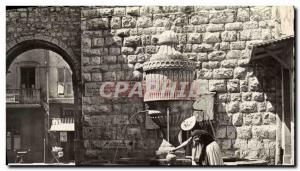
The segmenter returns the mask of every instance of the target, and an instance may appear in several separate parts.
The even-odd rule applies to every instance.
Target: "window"
[[[63,96],[71,96],[73,95],[72,84],[72,74],[70,70],[70,69],[63,67],[65,68],[57,68],[58,78],[57,87],[58,95]]]
[[[25,68],[21,68],[21,88],[27,88],[25,89],[31,88],[35,89],[35,68],[33,67],[23,67]]]

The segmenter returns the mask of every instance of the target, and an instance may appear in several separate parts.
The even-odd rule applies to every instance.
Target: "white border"
[[[1,54],[0,61],[0,65],[1,75],[2,83],[0,83],[0,113],[1,117],[0,138],[1,136],[0,145],[0,169],[7,170],[14,170],[18,168],[8,168],[5,164],[5,120],[5,115],[6,111],[5,106],[5,77],[6,79],[5,70],[5,53],[6,55],[5,34],[6,19],[5,8],[7,6],[19,6],[54,5],[77,5],[89,6],[98,5],[205,5],[209,6],[214,5],[241,5],[246,6],[253,5],[258,6],[263,5],[280,6],[293,5],[296,9],[300,10],[300,0],[250,0],[246,1],[238,0],[225,0],[227,1],[214,0],[159,0],[155,1],[151,0],[99,0],[34,0],[29,1],[19,0],[13,0],[9,1],[1,0],[0,3],[0,21],[2,22],[0,25],[0,40],[1,44],[0,49]],[[143,169],[157,169],[161,170],[170,169],[184,169],[182,168],[141,168]],[[78,168],[81,170],[90,169],[105,170],[108,168]],[[50,168],[50,170],[65,169],[74,169],[72,168]],[[296,95],[296,99],[297,105],[295,106],[300,106],[299,104],[300,99]],[[20,168],[23,169],[43,169],[38,167],[36,168]],[[213,168],[213,170],[218,169],[234,169],[232,168]],[[300,116],[296,116],[297,120],[297,124],[299,124],[299,120]],[[297,155],[297,165],[299,165],[299,155]],[[140,169],[140,168],[120,168],[122,169]],[[300,131],[296,130],[297,137],[299,137],[299,132]],[[297,21],[296,24],[299,23],[299,17],[296,17]],[[297,80],[300,78],[299,74],[297,71]],[[298,142],[297,140],[296,143],[297,149],[299,149]],[[298,58],[297,63],[298,68],[300,63]],[[299,50],[299,45],[298,43],[296,49]],[[114,170],[119,168],[109,168],[109,170],[113,169]],[[296,85],[299,91],[299,84]],[[204,168],[193,168],[196,169],[206,169]],[[237,168],[240,169],[248,169],[246,168]],[[259,168],[250,168],[253,169],[261,169]],[[295,126],[299,129],[299,125]],[[266,166],[262,169],[267,169]],[[298,115],[297,113],[294,114]],[[272,169],[274,168],[267,168]]]

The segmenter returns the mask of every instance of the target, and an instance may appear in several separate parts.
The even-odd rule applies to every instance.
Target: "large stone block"
[[[218,102],[228,102],[230,99],[230,97],[228,93],[218,93],[216,96],[217,103]]]
[[[246,47],[246,45],[244,41],[239,41],[237,42],[232,42],[230,45],[230,49],[233,50],[244,50]]]
[[[266,125],[271,124],[275,124],[276,122],[276,114],[269,112],[265,112],[264,114],[263,112],[262,119],[262,123]]]
[[[226,91],[226,81],[224,80],[209,80],[209,91],[224,92]]]
[[[253,115],[252,122],[253,125],[261,125],[262,121],[262,117],[261,113],[253,113],[255,114],[251,114]]]
[[[192,44],[197,43],[201,43],[202,41],[202,37],[200,33],[192,33],[188,35],[188,41],[187,42]]]
[[[136,27],[136,18],[131,16],[125,16],[127,17],[122,17],[122,27],[127,28],[132,28]]]
[[[239,111],[239,102],[231,102],[227,104],[226,107],[226,112],[231,113],[235,113]]]
[[[262,39],[261,34],[262,30],[261,32],[261,29],[247,29],[249,30],[244,30],[240,32],[240,40],[244,41],[245,40],[258,40]]]
[[[144,28],[153,26],[152,25],[152,19],[150,17],[142,16],[144,17],[139,17],[136,23],[137,27]]]
[[[245,139],[236,139],[233,144],[233,148],[244,150],[247,149],[247,140]]]
[[[246,113],[250,113],[257,112],[257,107],[256,102],[251,101],[247,102],[249,101],[245,102],[243,102],[240,104],[240,108],[241,112]]]
[[[140,14],[140,7],[135,7],[137,6],[133,7],[126,7],[126,11],[127,15],[135,16],[139,16]]]
[[[253,92],[252,95],[252,100],[255,101],[263,102],[264,100],[264,94],[260,92]]]
[[[237,60],[235,59],[228,59],[230,60],[225,60],[221,61],[221,67],[226,68],[232,68],[236,67],[237,63]]]
[[[241,93],[231,93],[230,96],[230,101],[236,102],[237,100],[237,102],[241,101]]]
[[[220,65],[218,61],[210,61],[208,62],[202,62],[202,68],[212,69],[219,68]]]
[[[240,22],[237,22],[233,23],[229,23],[225,24],[225,30],[231,31],[234,30],[242,30],[243,28],[243,24]]]
[[[89,73],[83,73],[82,76],[82,78],[84,82],[89,81],[91,81],[91,74]]]
[[[260,88],[260,84],[257,78],[256,77],[252,77],[248,79],[249,83],[249,90],[252,91],[258,91]]]
[[[226,127],[227,126],[220,126],[216,131],[216,138],[225,138],[226,136],[226,130],[227,132]]]
[[[173,23],[175,26],[183,26],[187,25],[187,17],[183,16],[179,16],[181,17],[176,17],[176,18]],[[186,26],[185,28],[187,28]]]
[[[203,42],[206,43],[216,43],[221,42],[220,35],[220,33],[219,32],[213,33],[208,32],[204,34],[203,37]]]
[[[215,51],[208,54],[208,60],[213,61],[220,61],[226,58],[225,57],[226,53],[223,51]]]
[[[104,45],[104,38],[93,38],[91,42],[93,43],[91,43],[92,47],[103,47]]]
[[[103,76],[103,81],[115,81],[117,76],[116,77],[116,73],[114,72],[105,72]]]
[[[128,37],[125,37],[124,40],[124,46],[133,47],[139,46],[140,44],[140,36],[132,36]]]
[[[251,101],[252,97],[252,92],[242,92],[242,100],[245,101]]]
[[[181,44],[185,44],[189,41],[187,39],[187,35],[185,34],[177,34],[178,39],[178,43]],[[193,41],[198,42],[199,42],[199,36],[201,37],[201,35],[198,35],[197,34],[197,33],[192,33],[195,34],[197,35],[194,35],[193,34],[191,38],[191,42],[188,43],[190,43],[195,42]],[[195,37],[193,38],[192,39],[193,36]],[[201,40],[200,41],[201,43]]]
[[[273,103],[268,101],[266,103],[266,111],[269,112],[275,112],[275,108]]]
[[[191,17],[190,22],[191,24],[196,25],[207,24],[209,21],[209,12],[200,12],[195,15]]]
[[[275,140],[276,138],[276,132],[277,126],[275,125],[269,125],[269,127],[268,125],[266,129],[268,132],[268,138],[271,140]]]
[[[244,126],[240,127],[236,127],[237,134],[237,138],[244,139],[250,139],[252,137],[251,126]]]
[[[128,55],[127,59],[128,57],[128,63],[133,64],[137,62],[137,55]]]
[[[257,105],[258,112],[266,112],[266,103],[264,102],[258,102]]]
[[[224,23],[230,23],[234,22],[235,16],[235,12],[232,10],[225,10],[223,11],[214,11],[210,12],[209,17],[210,22],[213,23],[217,24]]]
[[[123,7],[115,7],[113,11],[113,15],[116,16],[120,16],[125,15],[125,8]]]
[[[113,8],[98,8],[97,11],[99,16],[111,16],[113,12]]]
[[[243,79],[246,77],[247,73],[247,72],[246,68],[240,67],[238,67],[234,69],[234,78]]]
[[[224,31],[224,24],[208,24],[206,28],[206,31],[211,32]]]
[[[146,53],[150,54],[154,54],[157,53],[157,46],[153,45],[150,45],[146,46]]]
[[[237,35],[236,31],[224,31],[224,33],[223,31],[221,35],[222,41],[228,42],[232,42],[237,40]]]
[[[121,22],[121,18],[119,17],[112,17],[111,22],[111,28],[116,29],[117,29],[121,28],[122,24]]]
[[[272,11],[271,6],[257,6],[255,7],[251,7],[250,10],[251,15],[250,19],[256,21],[268,20],[271,19],[272,15]]]
[[[254,139],[262,140],[263,139],[267,139],[269,135],[268,132],[268,127],[262,126],[253,126],[252,129],[252,134]]]
[[[250,9],[248,8],[239,8],[237,12],[237,21],[239,21],[243,22],[251,20],[250,19]]]
[[[272,39],[272,36],[271,29],[262,29],[261,32],[261,36],[262,40],[268,40]]]
[[[197,78],[200,79],[209,79],[213,78],[213,74],[211,69],[202,69],[198,71],[197,74]]]
[[[194,26],[195,30],[195,32],[199,33],[203,33],[206,32],[206,25],[201,25],[197,26]]]
[[[210,44],[193,44],[192,47],[192,51],[197,53],[200,52],[206,52],[213,51],[213,46]]]
[[[240,91],[243,92],[247,92],[248,90],[248,81],[246,80],[240,80]],[[235,77],[234,76],[234,78],[235,78]]]
[[[227,138],[234,139],[236,138],[236,128],[233,126],[227,126]]]
[[[235,126],[242,126],[243,122],[243,114],[241,113],[235,113],[237,114],[233,114],[232,117],[232,124]]]
[[[128,37],[130,34],[130,29],[119,29],[117,30],[116,30],[115,34],[120,37]]]
[[[117,61],[117,57],[115,56],[104,56],[103,59],[103,63],[108,64],[115,64]]]
[[[243,67],[249,66],[250,59],[242,59],[238,60],[238,66]]]
[[[122,44],[122,38],[121,38],[117,36],[112,36],[114,37],[107,37],[105,38],[105,42],[104,46],[107,47],[116,46],[120,47]]]
[[[197,57],[197,61],[204,62],[202,61],[207,61],[208,60],[208,56],[207,53],[196,53]]]
[[[121,54],[128,55],[133,55],[135,51],[134,50],[132,47],[122,47],[121,52],[123,53]]]
[[[121,49],[118,47],[113,47],[109,48],[109,54],[112,55],[120,55],[121,53]]]
[[[87,23],[87,28],[88,30],[92,30],[107,29],[109,26],[109,22],[108,18],[94,18],[92,19],[88,19],[86,25]]]
[[[244,30],[251,29],[257,29],[258,27],[258,22],[256,21],[248,21],[243,23],[243,28]]]
[[[224,50],[223,51],[231,49],[230,48],[230,43],[228,42],[221,42],[220,45],[220,50]]]
[[[102,73],[92,73],[92,75],[91,80],[94,81],[102,81]]]
[[[231,50],[227,52],[226,58],[229,59],[237,59],[241,58],[242,54],[241,50]]]
[[[233,80],[228,80],[227,85],[227,90],[230,92],[239,92],[240,87],[239,86],[239,80],[237,79],[231,79]]]
[[[81,42],[83,47],[85,47],[90,48],[91,46],[91,39],[89,38],[82,38]]]
[[[213,72],[213,78],[218,79],[225,79],[232,78],[233,76],[233,69],[221,68],[219,69],[214,69]]]
[[[255,151],[253,150],[257,151],[263,149],[263,145],[262,140],[252,139],[248,141],[248,149],[252,150]]]

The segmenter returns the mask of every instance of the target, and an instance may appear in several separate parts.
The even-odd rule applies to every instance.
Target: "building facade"
[[[51,162],[51,147],[58,146],[64,146],[65,156],[65,161],[74,160],[74,146],[72,143],[74,135],[74,117],[71,112],[74,107],[74,101],[72,83],[72,72],[66,62],[57,54],[51,51],[42,49],[34,49],[23,53],[16,58],[10,66],[6,75],[7,105],[7,163],[14,163],[16,159],[16,153],[19,151],[27,151],[27,162]],[[55,121],[63,122],[62,120],[66,122],[67,119],[69,124],[73,124],[73,129],[69,130],[65,130],[61,128],[53,130]],[[71,140],[61,142],[59,138],[60,132],[65,132]]]
[[[111,96],[102,96],[100,91],[103,84],[115,85],[119,82],[128,82],[134,84],[143,82],[145,74],[143,68],[143,64],[151,59],[158,51],[161,46],[159,42],[160,36],[163,32],[172,30],[176,35],[177,45],[173,47],[188,59],[196,63],[194,81],[199,83],[200,92],[199,99],[195,99],[195,103],[210,106],[209,118],[218,143],[221,148],[223,157],[232,158],[250,158],[261,159],[270,164],[294,164],[294,57],[294,7],[258,6],[215,6],[211,7],[199,6],[140,6],[128,7],[124,6],[74,7],[61,7],[32,7],[7,10],[7,58],[7,70],[13,64],[19,54],[28,50],[39,48],[51,50],[62,56],[71,69],[74,101],[75,129],[75,160],[77,164],[92,164],[119,163],[126,159],[130,159],[128,163],[142,163],[156,157],[155,151],[161,146],[162,139],[159,129],[154,125],[146,114],[136,114],[149,108],[142,97],[124,97],[114,96],[116,87],[110,88]],[[56,81],[49,81],[49,94],[54,93],[53,101],[59,101],[61,93],[60,82],[71,77],[53,78],[58,80],[57,85],[51,85]],[[207,93],[213,99],[205,100],[200,98]],[[33,70],[23,71],[32,76]],[[172,107],[177,113],[180,108]],[[196,110],[190,114],[199,115]]]

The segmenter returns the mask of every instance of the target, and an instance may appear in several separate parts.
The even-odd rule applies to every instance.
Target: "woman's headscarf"
[[[211,134],[204,130],[202,130],[197,129],[192,131],[191,135],[194,139],[194,137],[198,137],[200,138],[200,142],[203,146],[202,148],[201,155],[199,157],[199,162],[201,166],[204,163],[208,163],[208,159],[206,154],[206,150],[207,144],[208,146],[211,142],[215,141],[214,140],[213,136],[209,135]]]

